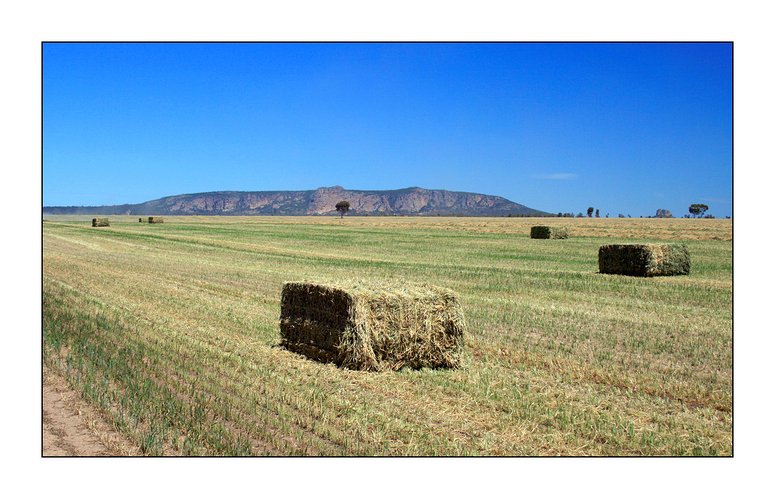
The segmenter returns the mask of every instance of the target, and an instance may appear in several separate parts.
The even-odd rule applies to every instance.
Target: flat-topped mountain
[[[348,201],[350,205],[349,215],[377,215],[384,214],[407,215],[496,216],[516,215],[539,216],[547,214],[510,201],[501,197],[481,194],[428,189],[414,187],[396,190],[363,191],[359,190],[347,190],[339,186],[303,191],[224,191],[171,196],[143,203],[106,206],[95,206],[43,207],[43,214],[148,215],[329,215],[337,214],[335,206],[339,201]]]

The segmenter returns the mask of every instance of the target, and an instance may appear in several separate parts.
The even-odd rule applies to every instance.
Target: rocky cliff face
[[[365,191],[347,190],[339,186],[321,188],[311,191],[268,191],[246,192],[227,191],[173,196],[135,205],[88,207],[44,207],[44,213],[57,214],[87,213],[92,214],[181,215],[336,215],[335,204],[342,200],[350,202],[350,214],[365,215],[393,214],[400,215],[453,215],[476,216],[539,215],[544,213],[496,196],[440,190],[430,190],[417,187],[397,190],[377,191]]]
[[[324,188],[314,191],[308,214],[330,214],[335,212],[335,204],[342,199],[351,203],[351,212],[361,214],[415,214],[476,215],[539,214],[540,212],[507,200],[501,197],[470,193],[454,192],[443,190],[429,190],[417,187],[392,191],[349,191],[337,186],[332,188]]]
[[[669,210],[659,209],[657,209],[655,217],[658,218],[673,218],[673,216]]]
[[[356,191],[346,190],[339,186],[328,188],[320,188],[312,193],[307,214],[312,215],[334,214],[336,203],[344,200],[350,202],[350,211],[354,214],[386,214],[469,215],[474,216],[520,214],[540,214],[540,212],[507,200],[501,197],[470,193],[454,192],[443,190],[430,190],[417,187],[391,191]]]
[[[138,205],[144,209],[160,211],[167,211],[171,214],[238,214],[242,215],[259,214],[274,214],[278,211],[282,214],[296,214],[287,211],[295,211],[299,204],[305,205],[308,201],[304,191],[296,192],[289,191],[245,192],[233,192],[228,191],[174,196]]]

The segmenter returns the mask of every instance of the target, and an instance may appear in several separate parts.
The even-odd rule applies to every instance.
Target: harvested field
[[[132,215],[112,215],[110,230],[91,230],[91,217],[48,216],[43,226],[43,364],[60,375],[143,455],[500,456],[712,456],[732,454],[732,228],[730,220],[646,219],[563,219],[574,236],[558,244],[538,244],[530,238],[530,227],[547,223],[546,219],[407,217],[170,217],[150,231]],[[465,317],[465,344],[456,369],[411,368],[367,372],[312,360],[281,346],[282,285],[307,281],[329,285],[358,278],[433,285],[454,291]],[[664,244],[682,241],[691,255],[691,273],[650,279],[599,273],[598,250],[604,244]]]
[[[566,227],[574,236],[632,240],[661,241],[679,240],[684,241],[732,241],[732,219],[638,218],[561,218],[483,217],[479,218],[453,217],[379,216],[361,217],[349,216],[342,219],[336,216],[283,217],[283,225],[355,227],[382,229],[445,230],[453,233],[464,232],[503,234],[530,234],[531,226],[556,222]],[[166,220],[175,223],[253,224],[275,223],[277,217],[249,216],[165,216]],[[52,221],[72,222],[92,220],[89,215],[46,215]],[[134,216],[113,216],[114,221],[121,222],[133,221]]]

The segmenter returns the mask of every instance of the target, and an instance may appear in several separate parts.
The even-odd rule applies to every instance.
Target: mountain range
[[[105,206],[43,206],[43,214],[146,215],[330,215],[337,213],[335,206],[339,201],[348,201],[350,205],[349,215],[435,215],[458,216],[543,216],[547,213],[518,204],[498,196],[413,187],[395,190],[347,190],[339,186],[302,191],[224,191],[170,196],[142,203]]]

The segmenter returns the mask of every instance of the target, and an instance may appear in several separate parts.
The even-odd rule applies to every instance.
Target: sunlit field
[[[732,451],[732,220],[691,219],[360,217],[164,217],[164,224],[140,224],[137,216],[110,216],[110,227],[91,228],[91,217],[50,216],[43,224],[43,363],[60,373],[146,455],[314,455],[335,456],[730,455]],[[353,371],[314,361],[279,347],[280,295],[284,281],[349,279],[354,277],[395,279],[447,287],[458,293],[467,323],[462,368],[374,373]],[[649,278],[598,274],[597,251],[601,244],[684,241],[693,263],[690,275]],[[532,225],[563,225],[571,232],[567,240],[532,240],[529,235]]]

